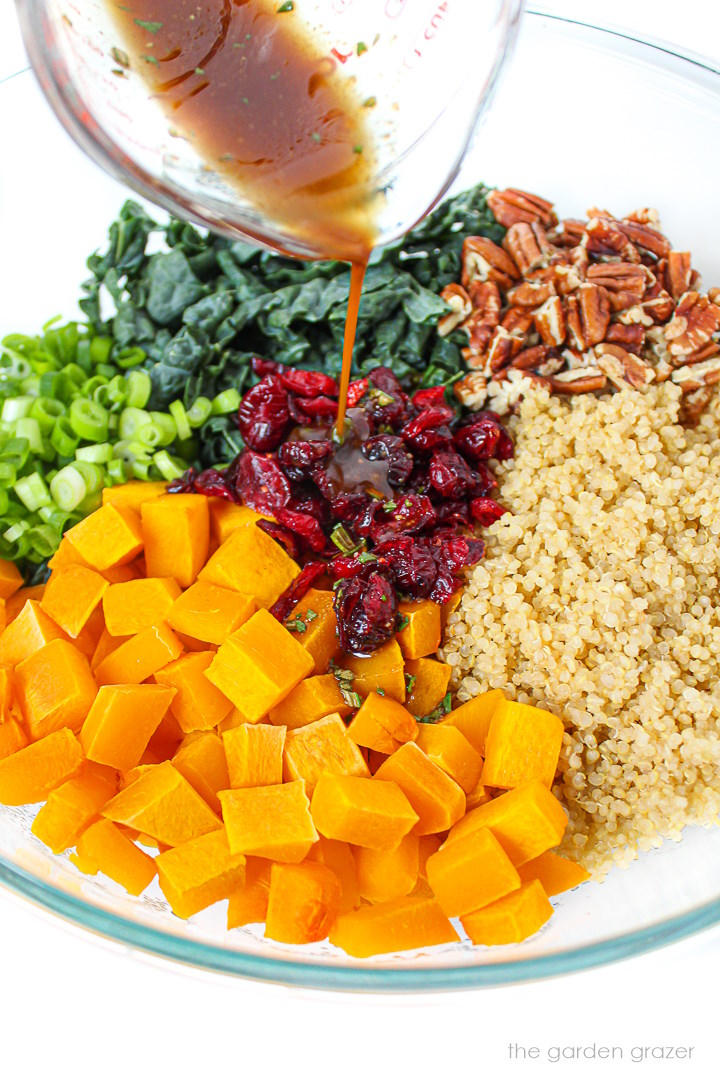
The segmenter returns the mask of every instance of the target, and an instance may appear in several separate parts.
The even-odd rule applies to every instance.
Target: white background
[[[258,1076],[352,1080],[356,1077],[451,1078],[572,1076],[580,1080],[590,1077],[708,1077],[720,1075],[718,1027],[718,971],[720,967],[720,929],[647,956],[551,982],[496,990],[421,996],[330,995],[205,976],[147,958],[74,930],[10,895],[0,891],[0,1077],[34,1080],[38,1077],[156,1077],[237,1080]],[[716,0],[603,0],[561,0],[551,6],[566,15],[623,26],[720,58]],[[9,0],[0,0],[0,81],[26,65]],[[621,1046],[625,1052],[622,1064],[599,1061],[547,1063],[548,1047],[596,1044]],[[631,1047],[694,1046],[691,1061],[631,1063]],[[539,1047],[540,1060],[510,1061],[508,1044]]]

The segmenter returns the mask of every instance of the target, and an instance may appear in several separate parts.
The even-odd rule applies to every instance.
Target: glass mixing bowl
[[[265,940],[259,927],[226,932],[223,903],[184,923],[172,916],[157,890],[135,900],[107,880],[82,877],[64,857],[54,857],[30,834],[33,808],[0,808],[0,883],[73,922],[133,947],[208,969],[268,980],[337,989],[401,991],[497,985],[560,974],[623,958],[666,944],[720,922],[720,829],[687,829],[681,843],[669,843],[637,860],[627,871],[613,870],[603,884],[589,883],[557,900],[555,916],[540,933],[522,944],[488,950],[463,944],[352,962],[326,945],[291,947]],[[720,282],[720,253],[715,207],[720,148],[720,74],[713,64],[617,34],[537,14],[527,14],[513,61],[457,186],[467,186],[478,180],[524,187],[555,199],[563,215],[578,214],[597,202],[620,214],[638,206],[658,206],[668,235],[681,247],[690,247],[707,284]],[[28,72],[0,85],[0,234],[3,238],[0,279],[0,334],[13,330],[33,331],[51,314],[73,315],[87,253],[104,243],[106,230],[126,194],[64,136]]]

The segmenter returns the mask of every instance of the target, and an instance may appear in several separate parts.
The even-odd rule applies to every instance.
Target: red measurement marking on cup
[[[449,0],[444,0],[438,6],[414,44],[403,60],[404,67],[413,68],[425,56],[425,43],[432,42],[441,28],[449,9]]]

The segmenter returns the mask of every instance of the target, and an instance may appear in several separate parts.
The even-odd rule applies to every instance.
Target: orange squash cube
[[[139,513],[142,504],[167,494],[167,485],[165,481],[140,481],[134,480],[126,483],[103,488],[102,493],[102,505],[111,504],[127,508]]]
[[[224,733],[222,737],[231,788],[242,788],[263,787],[283,783],[283,751],[287,728],[263,724],[245,724]]]
[[[535,933],[552,917],[553,909],[539,881],[535,880],[525,884],[515,891],[476,911],[467,914],[460,920],[464,930],[474,944],[489,946],[522,942]]]
[[[187,495],[166,495],[144,503],[140,507],[147,573],[149,577],[172,577],[182,589],[190,586],[196,579],[208,556],[209,540],[209,517],[207,496],[187,493]]]
[[[447,693],[451,671],[451,666],[436,660],[424,657],[417,660],[405,660],[407,694],[405,704],[408,711],[416,717],[426,716],[440,705]]]
[[[466,813],[485,803],[490,801],[492,797],[491,790],[485,787],[480,780],[466,796]]]
[[[158,626],[164,622],[174,602],[180,595],[180,588],[173,578],[157,578],[150,577],[136,579],[109,585],[102,599],[105,627],[112,636],[131,636],[151,627]]]
[[[171,759],[177,751],[184,734],[173,714],[171,706],[164,714],[158,726],[149,741],[146,749],[141,758],[141,764],[150,763],[159,763]]]
[[[272,866],[266,920],[265,937],[292,944],[304,944],[324,940],[340,909],[341,901],[341,883],[331,869],[322,863],[307,861],[296,865],[282,864],[277,863]]]
[[[91,825],[77,840],[77,851],[81,868],[85,866],[84,872],[89,873],[91,867],[111,878],[133,895],[140,895],[157,874],[154,860],[134,844],[118,827],[108,820],[100,820]]]
[[[168,686],[123,684],[101,686],[80,731],[80,741],[87,759],[125,772],[138,765],[150,739],[175,696],[175,691]]]
[[[115,566],[123,565],[133,560],[143,550],[143,539],[139,516],[134,510],[125,507],[106,504],[68,530],[65,536],[80,556],[90,567],[101,572]]]
[[[7,627],[18,616],[29,599],[39,603],[42,599],[45,589],[45,584],[28,587],[24,587],[20,589],[5,601],[5,622]]]
[[[303,647],[309,652],[315,663],[313,674],[317,676],[324,676],[328,669],[329,661],[339,654],[340,648],[336,618],[333,606],[334,594],[330,591],[311,588],[295,606],[286,620],[286,626]]]
[[[348,727],[348,734],[357,744],[382,753],[391,754],[404,743],[415,739],[417,735],[418,725],[415,719],[404,707],[391,697],[372,691],[368,695]]]
[[[505,698],[503,692],[499,689],[486,692],[453,709],[441,722],[444,725],[456,727],[465,737],[480,755],[484,757],[486,739],[495,709]]]
[[[216,655],[212,650],[187,654],[156,671],[155,678],[158,683],[175,688],[177,693],[172,702],[171,710],[183,732],[212,729],[226,717],[232,708],[232,702],[205,676]]]
[[[83,558],[68,538],[67,534],[63,536],[57,549],[53,556],[48,560],[48,567],[53,574],[72,566],[81,566],[87,568],[91,568],[89,563]]]
[[[244,885],[230,896],[228,905],[227,922],[228,929],[265,921],[267,912],[271,869],[273,865],[269,860],[251,857],[246,858],[246,873]]]
[[[257,521],[268,519],[268,515],[263,515],[246,506],[232,503],[225,499],[212,497],[209,501],[209,507],[212,538],[217,548],[223,544],[234,530],[241,527],[245,528],[254,526]]]
[[[413,660],[436,653],[440,646],[441,634],[441,607],[429,599],[428,600],[401,602],[399,606],[399,614],[402,625],[396,636],[404,657]]]
[[[490,828],[503,847],[513,863],[518,866],[559,845],[567,824],[567,815],[563,806],[541,782],[533,781],[505,793],[476,808],[469,813],[452,828],[447,841],[448,845],[483,828]]]
[[[216,727],[217,734],[221,736],[226,732],[240,726],[252,722],[234,705],[229,714]],[[259,718],[253,723],[258,723],[263,718]]]
[[[86,657],[69,641],[53,640],[20,663],[15,670],[17,698],[32,740],[37,740],[63,727],[79,730],[97,694],[97,686],[91,674]]]
[[[239,592],[253,598],[258,607],[266,608],[271,607],[299,573],[300,568],[287,554],[284,549],[259,528],[253,527],[235,529],[211,557],[199,574],[200,580]]]
[[[253,599],[237,592],[202,581],[197,581],[174,601],[167,618],[168,623],[178,632],[191,636],[200,641],[220,645],[252,616],[257,609]]]
[[[427,861],[431,855],[435,853],[441,847],[441,840],[440,836],[433,834],[418,837],[418,877],[427,880]]]
[[[441,608],[441,620],[442,630],[444,631],[450,616],[458,609],[461,603],[464,589],[460,588],[453,593],[450,598]]]
[[[225,829],[221,828],[157,855],[156,860],[160,887],[177,916],[186,919],[217,902],[228,897],[243,886],[245,881],[245,855],[230,852]]]
[[[21,724],[14,717],[10,717],[0,724],[0,761],[14,754],[28,745],[28,738]]]
[[[207,678],[232,701],[252,723],[264,716],[296,687],[313,669],[312,658],[281,624],[266,610],[260,609],[221,646],[206,673]],[[236,537],[247,530],[238,530],[232,535]]]
[[[222,741],[218,735],[213,732],[199,732],[192,742],[179,748],[172,759],[172,763],[217,815],[221,815],[221,807],[217,793],[228,788],[230,783],[225,754]]]
[[[45,613],[72,638],[77,638],[102,598],[109,584],[99,573],[81,566],[71,566],[66,569],[52,574],[47,584],[40,606]]]
[[[108,655],[95,669],[95,677],[99,685],[133,683],[140,684],[181,655],[182,647],[177,638],[166,624],[162,624],[158,627],[151,627],[133,636]]]
[[[416,824],[418,817],[400,788],[394,783],[380,783],[374,779],[325,773],[317,781],[311,804],[311,814],[318,831],[327,838],[342,840],[360,847],[367,847],[384,851],[392,851]]]
[[[344,655],[338,662],[339,667],[349,669],[354,674],[353,689],[363,697],[380,689],[389,697],[400,703],[405,702],[406,690],[403,656],[397,641],[393,638],[369,656],[363,657]]]
[[[450,917],[461,916],[486,905],[520,887],[521,882],[517,871],[498,841],[489,829],[482,829],[451,844],[447,844],[428,858],[426,867],[427,879],[443,911]]]
[[[457,728],[440,724],[422,724],[418,726],[417,744],[435,764],[450,776],[463,790],[467,794],[474,790],[480,778],[484,761],[481,757]]]
[[[407,895],[411,892],[417,883],[419,860],[418,836],[411,834],[404,837],[393,851],[380,851],[358,847],[355,853],[355,857],[358,888],[361,896],[373,903],[380,903]]]
[[[394,781],[403,792],[418,816],[415,832],[419,835],[443,831],[449,828],[465,814],[465,796],[458,784],[429,759],[425,753],[414,743],[406,743],[391,755],[376,772],[375,779],[379,781]]]
[[[0,598],[6,600],[15,594],[23,585],[23,580],[22,576],[14,563],[8,560],[0,558]]]
[[[22,805],[45,801],[52,790],[71,778],[79,771],[83,760],[81,747],[74,733],[68,728],[62,728],[0,760],[0,802],[9,805]]]
[[[319,837],[311,816],[304,781],[262,787],[233,789],[219,793],[231,851],[291,863],[301,863]]]
[[[171,847],[175,847],[219,828],[222,823],[186,779],[168,760],[148,770],[111,800],[103,809],[103,816],[117,823],[138,830]]]
[[[330,943],[342,949],[350,956],[364,958],[383,953],[398,952],[457,942],[459,937],[435,899],[430,897],[418,896],[400,898],[339,915],[329,933]]]
[[[488,787],[513,788],[536,779],[549,788],[552,784],[558,763],[564,729],[563,720],[547,711],[513,701],[503,700],[494,710],[487,736],[482,781]]]
[[[546,851],[535,858],[521,865],[518,870],[522,883],[526,884],[538,879],[548,897],[560,894],[577,886],[590,879],[591,875],[580,865],[571,860],[560,856],[550,851]]]
[[[352,910],[359,905],[360,900],[355,859],[350,845],[341,841],[333,840],[321,836],[311,849],[307,857],[309,861],[315,861],[320,862],[329,867],[340,881],[341,887],[341,895],[340,912]]]
[[[130,640],[129,636],[114,637],[108,633],[107,629],[103,629],[91,658],[90,661],[90,668],[94,675],[97,668],[108,655],[113,652],[121,645]]]
[[[287,732],[283,755],[283,780],[304,780],[309,795],[311,795],[320,776],[324,773],[369,777],[370,773],[366,762],[356,744],[350,737],[342,718],[337,714],[332,714],[301,728]]]
[[[47,801],[38,813],[32,825],[32,832],[56,854],[76,845],[79,837],[99,815],[105,803],[115,795],[117,790],[117,776],[113,770],[97,769],[90,765],[84,767],[79,775],[67,781],[49,793]]]
[[[54,639],[67,639],[66,634],[41,608],[37,600],[29,599],[14,619],[7,626],[0,635],[0,663],[13,668]]]
[[[270,710],[269,717],[271,723],[293,729],[303,727],[333,713],[344,718],[351,712],[351,707],[345,701],[333,674],[311,676],[305,679],[276,706]]]
[[[11,668],[0,664],[0,725],[9,718],[11,708],[14,698],[14,676]]]

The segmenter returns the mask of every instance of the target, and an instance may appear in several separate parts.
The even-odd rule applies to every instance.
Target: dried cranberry
[[[235,496],[229,485],[227,473],[211,468],[202,471],[194,479],[193,488],[195,492],[209,496],[224,498],[231,501],[235,501]]]
[[[332,497],[330,501],[330,507],[333,518],[342,522],[351,522],[361,514],[372,501],[370,496],[364,492],[344,492]]]
[[[401,437],[414,448],[423,449],[429,448],[418,444],[418,440],[426,431],[443,427],[456,415],[449,406],[434,406],[425,409],[403,427],[400,433]]]
[[[251,450],[244,450],[237,460],[236,469],[236,490],[239,497],[249,506],[261,513],[268,513],[274,516],[277,510],[287,505],[291,495],[290,484],[274,458],[261,455]]]
[[[283,386],[288,390],[302,397],[313,398],[323,395],[338,396],[338,386],[336,380],[324,373],[292,369],[284,369],[279,376]]]
[[[194,492],[194,482],[197,472],[194,468],[190,467],[179,477],[171,481],[167,485],[167,492],[171,494],[185,494]]]
[[[355,408],[366,393],[369,385],[369,378],[364,378],[350,382],[347,393],[347,408]]]
[[[335,557],[330,565],[331,574],[336,578],[350,578],[365,572],[365,568],[368,564],[368,560],[361,560],[358,554],[350,555],[339,555]]]
[[[386,460],[388,464],[387,480],[391,487],[395,488],[404,486],[411,475],[414,465],[414,460],[404,447],[402,440],[397,436],[381,434],[370,437],[362,442],[361,448],[364,455],[368,460]]]
[[[430,463],[429,472],[430,483],[440,495],[446,498],[461,496],[466,493],[473,483],[473,474],[465,459],[454,450],[449,448],[435,450]]]
[[[307,427],[313,426],[313,418],[301,408],[298,398],[293,395],[289,395],[288,406],[290,416],[296,425]]]
[[[253,450],[260,452],[268,452],[276,449],[280,444],[285,434],[290,418],[287,393],[276,375],[270,375],[265,377],[245,394],[238,409],[238,426],[245,443]]]
[[[471,512],[476,521],[481,525],[488,526],[496,521],[508,511],[494,500],[486,497],[479,497],[473,499],[470,504]]]
[[[374,549],[374,553],[387,567],[398,590],[413,600],[428,598],[437,577],[437,568],[432,552],[426,542],[405,536],[385,542]]]
[[[296,400],[298,406],[304,413],[314,419],[335,419],[337,415],[338,405],[337,401],[325,396],[317,396],[315,397],[298,397]]]
[[[398,378],[390,368],[380,365],[369,372],[368,380],[371,386],[388,394],[399,399],[407,398],[401,384]]]
[[[367,394],[363,403],[367,415],[372,418],[376,425],[396,430],[408,419],[408,397],[394,373],[388,368],[381,366],[371,371],[368,377],[369,385]]]
[[[359,575],[343,581],[335,591],[334,606],[338,624],[340,643],[344,651],[359,654],[370,654],[392,637],[394,633],[397,609],[397,598],[391,580],[380,572],[373,570],[366,575]]]
[[[324,562],[312,561],[306,564],[299,574],[270,610],[272,615],[277,619],[284,622],[296,604],[300,602],[312,586],[327,571]]]
[[[333,496],[334,492],[334,488],[321,461],[312,467],[309,474],[310,478],[316,485],[324,497],[329,501]]]
[[[278,460],[290,478],[299,482],[303,481],[313,465],[331,455],[333,447],[329,440],[320,440],[316,441],[292,441],[283,443],[278,450]]]
[[[440,546],[434,550],[437,562],[448,566],[451,572],[455,573],[480,561],[484,554],[485,546],[483,541],[474,537],[468,537],[456,536],[456,537],[444,540]]]
[[[266,533],[284,548],[289,556],[293,559],[298,559],[301,555],[299,539],[293,531],[275,521],[263,519],[256,522],[257,527]]]
[[[460,585],[460,581],[448,566],[441,564],[437,566],[437,576],[430,594],[429,598],[434,602],[441,605],[447,603],[451,598],[453,594]]]
[[[501,428],[496,422],[489,419],[482,419],[457,430],[453,437],[454,446],[467,457],[474,461],[487,460],[493,457],[501,435]]]
[[[307,488],[298,488],[288,504],[287,509],[312,516],[324,527],[328,525],[331,519],[331,510],[327,499],[317,492]]]
[[[444,386],[436,386],[430,388],[422,389],[415,392],[412,397],[412,403],[420,410],[430,407],[447,405]]]
[[[326,545],[326,537],[319,522],[311,515],[284,507],[276,510],[275,515],[279,524],[291,530],[307,543],[311,550],[317,553],[323,551]]]
[[[452,433],[449,427],[442,425],[437,428],[429,428],[421,432],[413,438],[412,445],[415,451],[421,453],[429,453],[438,448],[447,447],[452,445]]]
[[[470,526],[471,522],[471,516],[469,504],[466,499],[461,499],[453,500],[443,499],[435,503],[436,512],[438,524],[445,525],[453,525]]]
[[[500,437],[497,444],[494,455],[496,460],[501,461],[514,458],[514,448],[512,440],[507,432],[501,426],[500,433]]]
[[[374,542],[378,544],[402,534],[411,534],[417,532],[434,524],[436,520],[436,511],[427,495],[411,495],[402,496],[392,510],[383,507],[383,513],[376,515],[370,530],[370,534]]]
[[[261,377],[278,373],[285,370],[284,365],[277,362],[256,356],[253,356],[251,360],[251,366],[254,373]]]
[[[477,462],[473,474],[474,482],[471,490],[468,495],[472,498],[485,496],[495,488],[496,488],[498,483],[496,478],[489,468],[482,462]]]

